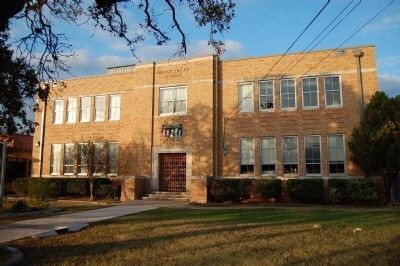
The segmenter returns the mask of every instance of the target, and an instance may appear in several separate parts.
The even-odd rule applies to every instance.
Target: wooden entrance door
[[[159,153],[159,190],[161,191],[178,192],[182,192],[186,191],[186,153]]]

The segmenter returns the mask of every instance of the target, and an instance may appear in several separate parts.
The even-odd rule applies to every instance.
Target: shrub
[[[218,202],[223,202],[228,201],[239,202],[248,196],[247,189],[251,183],[250,179],[217,178],[219,179],[214,179],[212,185],[211,190],[211,194],[214,200]]]
[[[279,198],[281,194],[281,180],[279,179],[256,179],[252,181],[253,190],[257,196],[266,199],[275,198]]]
[[[22,200],[17,200],[19,201],[14,202],[9,209],[10,212],[25,212],[33,210],[27,205],[26,201]]]
[[[30,178],[16,178],[12,183],[12,188],[15,194],[16,194],[21,197],[25,197],[28,196],[29,192],[29,184]]]
[[[377,201],[378,197],[378,193],[376,185],[373,181],[364,179],[357,178],[359,179],[330,179],[328,184],[330,195],[331,202],[334,204],[371,204]]]
[[[84,178],[70,178],[72,179],[68,179],[66,183],[66,192],[65,194],[69,195],[73,195],[84,196],[88,195],[89,191],[89,184],[88,179]]]
[[[61,183],[56,180],[52,179],[32,178],[29,183],[29,195],[33,201],[46,201],[50,200],[55,199],[58,197],[60,189],[59,185]]]
[[[318,204],[323,202],[324,197],[323,196],[324,192],[323,191],[323,179],[288,179],[287,182],[287,186],[288,192],[291,198],[296,201],[302,203],[314,203]]]
[[[94,191],[94,196],[97,198],[108,198],[112,197],[113,192],[111,184],[99,184]]]

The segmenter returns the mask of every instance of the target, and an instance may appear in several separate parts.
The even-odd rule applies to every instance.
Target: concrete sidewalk
[[[115,206],[92,210],[42,218],[21,221],[13,223],[0,225],[0,243],[4,243],[23,238],[33,236],[57,235],[56,230],[69,229],[72,231],[81,229],[91,223],[105,220],[154,209],[161,207],[183,207],[187,205],[187,203],[178,202],[156,201],[133,201],[126,203],[122,203]]]

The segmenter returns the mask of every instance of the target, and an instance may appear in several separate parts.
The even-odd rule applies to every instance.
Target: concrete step
[[[142,200],[152,201],[150,200],[157,201],[177,201],[184,202],[188,202],[191,200],[188,198],[176,198],[160,197],[149,197],[145,196],[141,198],[143,199]]]

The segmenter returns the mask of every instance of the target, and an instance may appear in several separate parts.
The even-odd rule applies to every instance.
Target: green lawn
[[[27,239],[16,241],[9,244],[21,249],[24,254],[26,264],[32,265],[145,265],[225,265],[232,264],[246,265],[299,264],[394,265],[400,265],[400,210],[371,211],[373,210],[314,211],[305,209],[291,210],[279,208],[215,210],[199,209],[173,209],[163,208],[156,210],[128,216],[93,225],[81,232],[43,239]],[[352,232],[357,228],[362,228],[361,232]]]

